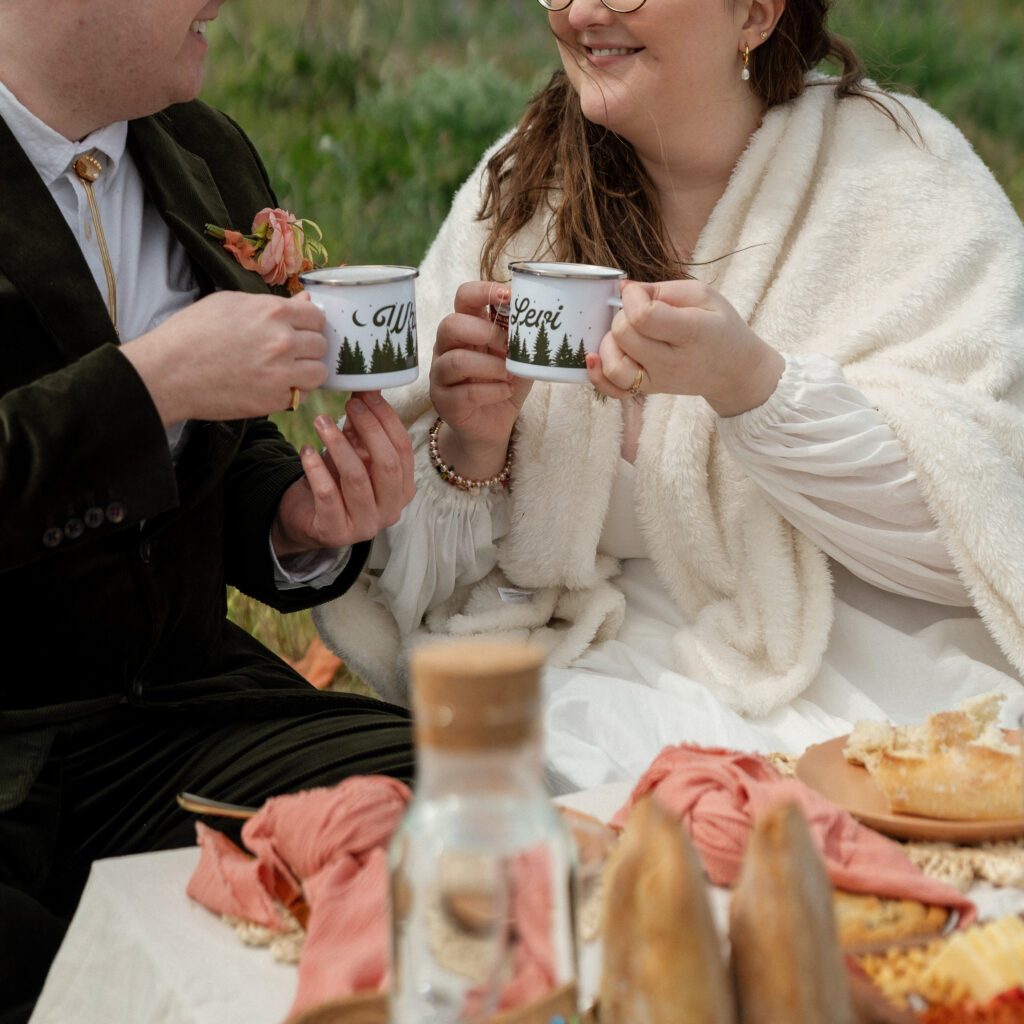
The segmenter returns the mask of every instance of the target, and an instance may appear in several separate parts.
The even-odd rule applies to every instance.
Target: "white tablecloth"
[[[296,992],[297,967],[275,962],[266,948],[244,946],[218,917],[190,900],[184,891],[199,858],[198,847],[96,861],[76,915],[51,970],[30,1024],[283,1024]],[[607,820],[627,798],[630,786],[613,784],[561,798],[557,802]],[[969,892],[984,919],[1024,910],[1024,892],[977,883]],[[727,894],[722,890],[711,890],[712,911],[721,928],[727,909]],[[593,984],[594,962],[583,964],[583,973]]]
[[[274,962],[266,948],[245,947],[218,917],[186,897],[185,888],[199,858],[199,849],[191,848],[97,861],[67,936],[52,967],[30,1024],[280,1024],[286,1017],[296,990],[296,967]]]

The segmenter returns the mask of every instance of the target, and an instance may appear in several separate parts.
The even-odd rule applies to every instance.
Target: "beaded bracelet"
[[[499,473],[485,480],[475,480],[467,479],[458,474],[454,467],[447,465],[441,458],[438,450],[437,436],[444,419],[438,416],[429,430],[429,442],[428,447],[430,461],[443,480],[458,489],[476,494],[483,489],[495,490],[508,487],[513,459],[511,445],[508,450],[504,466]]]

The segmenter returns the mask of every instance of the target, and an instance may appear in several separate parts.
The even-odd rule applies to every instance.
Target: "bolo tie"
[[[88,201],[107,284],[107,301],[109,313],[116,333],[117,329],[117,316],[116,285],[113,268],[104,234],[98,206],[93,185],[102,173],[102,165],[93,155],[96,149],[81,155],[73,163],[73,169],[84,187]]]

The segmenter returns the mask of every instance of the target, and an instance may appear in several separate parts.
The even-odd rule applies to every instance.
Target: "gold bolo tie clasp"
[[[95,151],[81,155],[74,161],[73,168],[84,188],[87,196],[107,283],[108,310],[116,333],[117,331],[117,317],[116,284],[112,264],[106,242],[93,185],[102,173],[102,164],[91,154]]]

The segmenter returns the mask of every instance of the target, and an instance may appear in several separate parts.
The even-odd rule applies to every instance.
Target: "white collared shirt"
[[[173,235],[155,207],[146,201],[142,178],[126,147],[128,124],[123,120],[96,130],[77,143],[70,141],[39,119],[0,80],[0,115],[38,172],[79,245],[102,297],[108,301],[107,280],[86,189],[74,170],[74,162],[85,153],[95,157],[102,169],[93,187],[116,286],[117,328],[122,344],[139,337],[200,298],[201,291],[184,248]],[[351,549],[327,549],[286,559],[289,569],[282,567],[271,548],[279,590],[303,586],[324,587],[333,582],[347,563]],[[187,442],[188,423],[177,423],[167,428],[168,442],[175,458]]]

